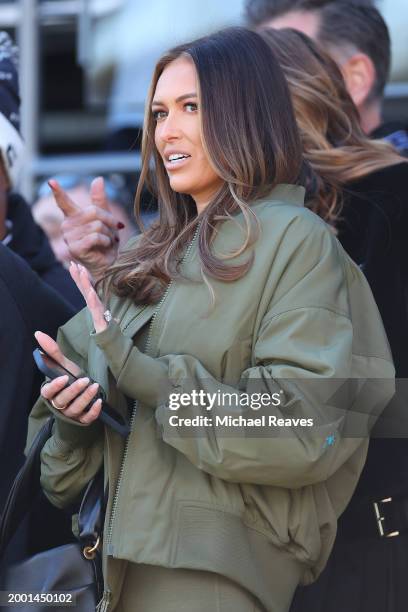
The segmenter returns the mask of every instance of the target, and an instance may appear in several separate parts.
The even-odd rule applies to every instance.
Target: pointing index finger
[[[55,179],[50,179],[48,183],[51,189],[56,202],[59,207],[66,217],[72,216],[80,211],[81,209],[68,195],[61,187]]]

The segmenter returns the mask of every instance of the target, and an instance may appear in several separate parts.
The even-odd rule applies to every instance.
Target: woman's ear
[[[364,107],[373,89],[376,78],[376,73],[374,65],[371,59],[365,53],[356,53],[343,63],[342,62],[341,68],[347,89],[356,107],[360,110]]]

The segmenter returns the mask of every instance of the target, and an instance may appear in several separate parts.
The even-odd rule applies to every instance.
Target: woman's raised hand
[[[106,329],[107,323],[104,317],[104,307],[92,285],[88,272],[83,265],[71,262],[69,269],[71,276],[82,294],[85,300],[93,320],[95,331],[98,333]]]
[[[41,395],[48,401],[65,416],[73,419],[85,424],[89,424],[99,417],[103,402],[99,399],[93,402],[89,410],[88,408],[98,391],[99,385],[96,383],[90,385],[90,380],[86,377],[80,378],[73,383],[67,386],[68,376],[66,375],[54,379],[42,386]],[[36,340],[44,350],[49,355],[75,376],[80,375],[80,368],[73,362],[65,357],[61,351],[57,343],[49,336],[43,332],[37,331],[35,335]]]
[[[109,209],[104,188],[104,182],[102,177],[98,177],[91,183],[90,196],[92,204],[84,208],[76,204],[60,186],[56,180],[50,180],[48,184],[52,190],[55,200],[65,217],[61,227],[64,239],[73,258],[83,263],[95,278],[103,274],[104,270],[115,261],[119,244],[118,229],[122,228],[123,224],[115,219]]]
[[[65,375],[54,379],[42,387],[41,395],[51,403],[66,416],[85,424],[89,424],[99,417],[103,401],[99,399],[91,403],[98,391],[99,385],[95,383],[91,384],[89,378],[85,377],[80,378],[66,387],[69,377]],[[71,262],[70,273],[73,279],[83,296],[91,314],[96,332],[103,331],[107,326],[104,316],[104,307],[93,287],[87,270],[80,264]],[[54,359],[75,376],[80,375],[80,368],[73,362],[65,357],[57,344],[52,338],[41,332],[36,332],[35,337],[42,348]]]

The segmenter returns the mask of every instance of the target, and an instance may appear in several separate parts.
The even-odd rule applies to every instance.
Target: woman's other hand
[[[123,224],[115,219],[110,210],[105,193],[103,177],[98,177],[91,183],[90,196],[92,204],[84,208],[76,204],[60,186],[56,180],[50,180],[49,184],[57,204],[63,213],[65,218],[61,227],[64,239],[73,258],[83,263],[95,278],[101,276],[107,267],[115,261],[119,244],[118,229],[122,228]]]
[[[100,386],[96,383],[90,385],[89,377],[80,378],[67,387],[68,376],[62,376],[54,379],[42,386],[41,395],[65,416],[73,419],[85,424],[89,424],[98,418],[102,407],[102,399],[92,402]],[[49,336],[42,332],[36,331],[35,337],[40,346],[54,359],[75,376],[80,375],[80,368],[73,362],[65,357],[61,351],[57,343]],[[91,407],[87,410],[91,403]]]
[[[98,333],[106,329],[107,323],[104,317],[104,307],[92,285],[88,272],[82,264],[76,264],[75,262],[71,262],[69,269],[71,276],[82,294],[85,300],[93,320],[95,331]]]

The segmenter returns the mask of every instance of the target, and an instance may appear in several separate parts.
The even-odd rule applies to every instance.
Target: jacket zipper
[[[147,305],[141,309],[137,315],[132,317],[124,327],[123,326],[122,332],[125,332],[126,329],[145,311],[147,307]]]
[[[107,553],[113,554],[112,539],[113,525],[116,513],[119,494],[121,484],[129,448],[129,443],[135,420],[137,411],[138,400],[135,399],[130,424],[130,432],[126,440],[124,453],[122,459],[118,480],[115,491],[110,518],[108,533]],[[165,301],[174,282],[172,280],[168,285],[153,314],[150,322],[148,336],[144,353],[149,354],[152,338],[152,331],[159,312]],[[105,590],[101,601],[97,608],[97,612],[104,612],[108,611],[111,592],[109,590]],[[194,235],[182,259],[183,264],[190,254],[198,234],[199,228],[198,224]]]
[[[126,440],[124,453],[122,459],[118,480],[112,505],[112,509],[108,533],[108,552],[113,552],[111,542],[114,520],[116,512],[120,488],[123,476],[126,459],[128,454],[131,431],[133,431],[134,422],[136,417],[138,400],[134,400],[130,426],[130,432]],[[152,326],[157,316],[158,311],[168,295],[172,283],[169,283],[157,307],[152,316],[149,327],[148,337],[146,342],[145,353],[148,354],[151,342],[151,335]]]
[[[111,592],[112,591],[107,590],[105,591],[104,591],[102,599],[100,601],[96,607],[95,612],[105,612],[108,610],[110,602]]]

